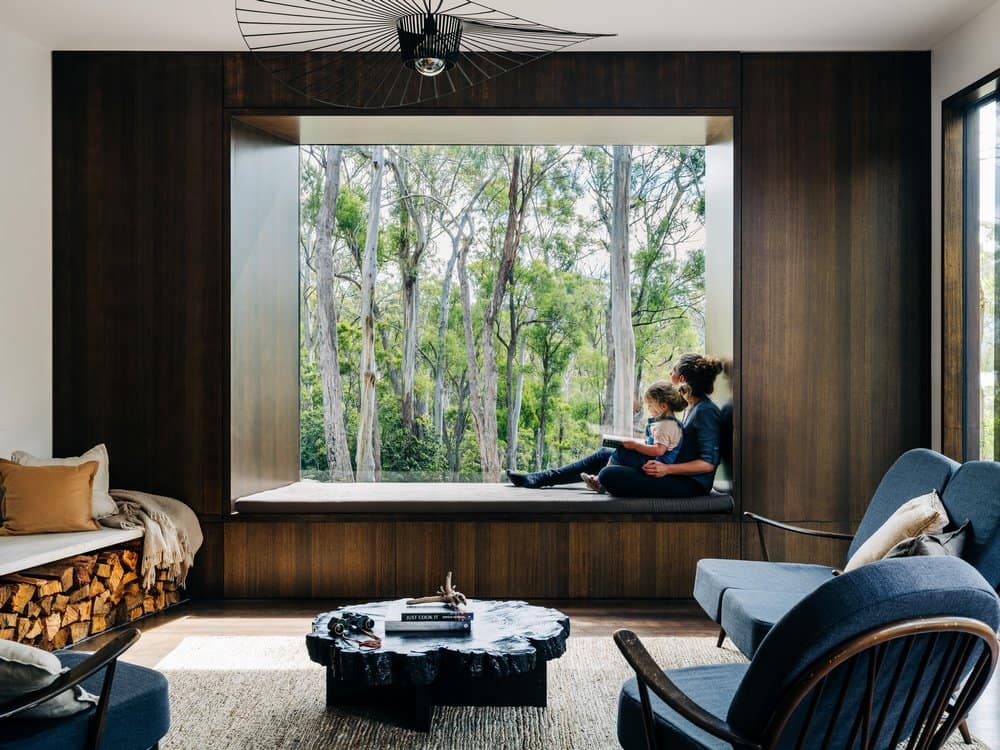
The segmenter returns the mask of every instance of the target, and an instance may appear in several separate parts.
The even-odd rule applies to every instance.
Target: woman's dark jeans
[[[570,464],[557,468],[533,473],[528,475],[532,482],[542,486],[546,486],[577,483],[581,481],[580,473],[597,474],[606,467],[609,459],[615,451],[610,448],[601,448],[593,454]]]
[[[711,494],[699,482],[687,476],[650,477],[640,469],[623,466],[607,466],[608,461],[615,451],[610,448],[602,448],[592,454],[566,466],[527,475],[531,480],[541,486],[568,484],[579,482],[581,473],[597,474],[601,483],[611,495],[619,497],[696,497]]]

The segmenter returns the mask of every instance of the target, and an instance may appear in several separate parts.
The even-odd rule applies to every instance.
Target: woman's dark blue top
[[[717,467],[720,461],[721,415],[719,407],[707,397],[702,397],[700,401],[691,408],[684,422],[684,438],[675,461],[678,464],[701,459]],[[711,492],[714,483],[715,469],[713,471],[689,477],[703,486],[707,495]]]

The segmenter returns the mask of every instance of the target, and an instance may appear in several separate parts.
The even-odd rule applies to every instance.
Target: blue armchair
[[[614,639],[637,675],[620,692],[617,736],[624,750],[756,748],[892,748],[910,736],[917,738],[910,746],[935,750],[953,733],[987,685],[997,663],[1000,602],[992,586],[973,567],[956,557],[886,559],[827,581],[791,608],[766,636],[749,664],[722,664],[661,671],[634,633],[618,630]]]
[[[806,595],[830,579],[833,571],[828,566],[768,561],[763,528],[768,525],[789,532],[841,539],[851,542],[846,560],[906,501],[931,489],[937,489],[953,523],[971,520],[971,534],[962,557],[977,568],[995,589],[1000,583],[1000,463],[979,461],[960,465],[930,450],[918,449],[904,453],[885,474],[854,536],[800,528],[748,513],[744,514],[757,524],[765,561],[706,559],[698,562],[693,595],[700,605],[720,626],[720,646],[726,633],[744,654],[752,656],[773,625]]]
[[[139,631],[129,627],[96,653],[63,652],[57,656],[69,670],[45,688],[0,705],[0,750],[146,750],[156,747],[169,728],[168,688],[166,679],[157,671],[125,663],[118,663],[118,658],[139,639]],[[97,706],[61,719],[22,719],[19,715],[78,684],[100,697]]]

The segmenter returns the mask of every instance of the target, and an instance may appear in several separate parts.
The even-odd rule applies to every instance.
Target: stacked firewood
[[[13,640],[49,650],[60,649],[119,624],[126,623],[180,601],[180,592],[176,583],[170,580],[166,570],[158,571],[156,584],[145,592],[140,585],[139,549],[127,547],[86,555],[80,555],[29,569],[19,573],[0,577],[0,639]]]

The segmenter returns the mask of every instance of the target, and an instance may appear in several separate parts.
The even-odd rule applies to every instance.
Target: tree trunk
[[[519,438],[519,420],[522,407],[524,375],[524,366],[526,350],[523,339],[518,342],[516,365],[517,372],[513,384],[513,395],[508,412],[508,430],[507,461],[509,469],[516,470]]]
[[[603,427],[607,427],[609,431],[614,432],[613,427],[612,413],[614,400],[615,368],[614,333],[613,327],[610,300],[609,296],[609,303],[606,309],[605,335],[607,364],[606,371],[605,386],[600,423]]]
[[[613,146],[613,175],[612,220],[610,250],[610,287],[612,343],[615,366],[612,410],[612,429],[619,434],[632,435],[634,410],[633,399],[633,385],[635,377],[635,354],[634,331],[632,326],[631,281],[631,269],[629,247],[629,226],[630,182],[632,154],[630,146]]]
[[[513,158],[508,196],[509,200],[507,222],[496,282],[485,312],[481,334],[481,349],[483,364],[483,373],[481,381],[481,395],[483,421],[480,448],[484,482],[498,482],[500,478],[497,414],[498,371],[494,330],[506,292],[513,268],[523,228],[524,212],[527,196],[521,194],[521,176],[522,154],[518,148]]]
[[[319,316],[320,364],[324,410],[324,430],[327,452],[329,479],[333,481],[353,481],[354,477],[349,449],[343,409],[344,394],[340,371],[338,333],[338,321],[333,256],[333,234],[336,221],[336,208],[339,192],[341,155],[342,148],[338,146],[327,147],[323,197],[317,221],[316,259],[317,279],[317,299]]]
[[[444,433],[444,394],[446,359],[446,344],[451,305],[450,300],[450,293],[453,273],[460,251],[461,239],[457,234],[453,241],[453,248],[445,270],[440,297],[440,305],[437,332],[437,347],[434,370],[434,383],[432,401],[432,416],[434,425],[435,435],[440,438]]]
[[[513,291],[508,297],[509,335],[506,350],[506,378],[507,438],[506,465],[508,470],[516,470],[517,452],[517,440],[519,415],[515,405],[517,398],[515,364],[519,345],[518,326]]]
[[[418,279],[416,269],[407,269],[404,273],[402,289],[403,343],[401,374],[401,416],[404,427],[412,434],[416,434],[415,401],[415,384],[418,332],[418,310],[419,294]]]
[[[472,322],[471,290],[467,267],[467,258],[472,239],[468,237],[463,240],[457,264],[460,289],[461,307],[463,318],[463,335],[466,353],[467,375],[469,386],[469,407],[473,420],[473,424],[480,449],[481,462],[485,481],[485,465],[483,446],[489,441],[484,432],[486,423],[484,413],[484,397],[479,384],[479,368]],[[494,444],[496,439],[494,431]]]
[[[376,399],[375,323],[374,308],[375,286],[377,271],[377,249],[381,204],[382,178],[384,170],[383,148],[375,145],[372,149],[373,170],[372,181],[369,197],[367,230],[361,270],[361,306],[360,315],[362,326],[359,368],[360,374],[360,406],[356,460],[358,481],[369,482],[376,480],[375,434],[377,417]]]

